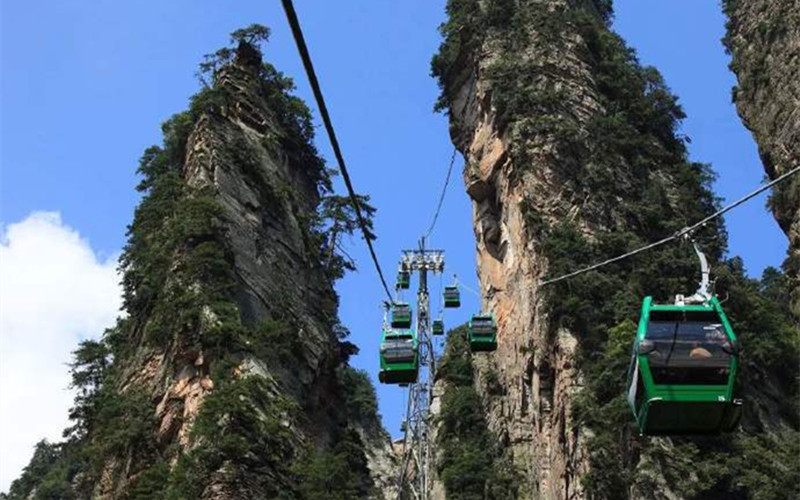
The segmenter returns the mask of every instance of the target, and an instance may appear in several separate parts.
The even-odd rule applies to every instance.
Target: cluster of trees
[[[441,406],[441,412],[437,421],[438,473],[446,491],[448,500],[502,500],[517,498],[519,487],[517,473],[495,437],[488,428],[484,413],[482,400],[474,385],[474,371],[467,339],[467,330],[464,325],[449,332],[446,351],[436,377],[445,383]]]

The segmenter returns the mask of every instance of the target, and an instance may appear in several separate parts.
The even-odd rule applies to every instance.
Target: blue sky
[[[298,94],[311,104],[311,96],[279,2],[190,0],[118,2],[108,0],[27,2],[6,0],[0,8],[0,223],[7,226],[21,221],[34,211],[59,211],[62,222],[87,241],[101,263],[121,250],[137,199],[135,169],[143,148],[160,141],[159,123],[186,107],[188,98],[198,88],[193,74],[201,57],[227,43],[227,34],[256,21],[274,30],[265,57],[298,82]],[[376,207],[377,250],[385,270],[393,275],[400,249],[414,246],[431,218],[452,150],[446,118],[431,111],[439,89],[429,74],[429,62],[440,41],[436,28],[444,18],[444,0],[318,2],[296,0],[296,5],[356,189],[371,196]],[[729,95],[734,82],[721,42],[724,19],[716,2],[616,0],[616,28],[638,52],[642,61],[659,68],[689,114],[683,129],[692,139],[691,158],[712,163],[718,174],[717,193],[730,201],[757,185],[764,178],[754,142],[737,117]],[[353,363],[376,375],[382,292],[362,243],[354,240],[353,255],[362,266],[339,284],[341,315],[363,352]],[[779,265],[785,253],[786,241],[760,198],[727,216],[731,253],[742,255],[750,272],[757,276],[766,265]],[[454,273],[474,287],[476,280],[471,208],[460,181],[460,157],[432,244],[447,251],[447,275]],[[386,427],[396,435],[403,405],[401,389],[378,387]],[[448,325],[460,324],[478,304],[468,296],[466,306],[445,318]],[[5,489],[13,468],[4,451],[0,455],[0,490]],[[327,159],[333,159],[324,131],[319,127],[317,143]],[[30,343],[36,344],[36,332],[29,332]],[[97,336],[100,331],[85,331],[80,335]]]

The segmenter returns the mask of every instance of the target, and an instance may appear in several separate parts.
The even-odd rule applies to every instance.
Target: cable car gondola
[[[433,335],[443,335],[444,333],[444,323],[442,319],[435,319],[433,322],[432,327],[432,331]]]
[[[396,287],[399,289],[409,289],[410,285],[410,273],[407,271],[401,270],[398,271]]]
[[[457,285],[451,286],[445,286],[444,293],[444,308],[456,308],[460,307],[460,292]]]
[[[703,279],[700,290],[692,297],[677,296],[675,304],[665,305],[655,304],[651,296],[644,299],[628,377],[628,401],[631,407],[640,433],[646,435],[715,434],[733,431],[738,425],[742,411],[742,401],[734,398],[734,388],[739,361],[738,340],[717,298],[708,293],[708,268],[703,254],[695,248],[701,260]]]
[[[411,327],[412,321],[412,311],[410,305],[407,303],[398,302],[392,305],[390,323],[392,328],[407,329]]]
[[[486,314],[480,313],[472,316],[468,324],[468,332],[470,349],[474,352],[486,352],[496,350],[497,346],[497,325],[493,314]]]
[[[380,364],[379,381],[388,384],[404,384],[416,383],[419,369],[418,344],[416,333],[412,330],[383,330],[380,348]]]

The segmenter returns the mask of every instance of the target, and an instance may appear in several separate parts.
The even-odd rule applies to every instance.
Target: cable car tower
[[[430,484],[429,470],[433,459],[430,440],[431,434],[431,425],[429,409],[432,401],[436,358],[432,338],[431,326],[430,303],[427,278],[430,271],[435,274],[444,272],[444,251],[425,249],[425,238],[421,238],[418,250],[406,250],[402,252],[400,263],[400,271],[410,273],[417,272],[419,277],[418,283],[416,328],[417,332],[420,369],[417,381],[409,385],[409,389],[404,436],[404,442],[402,464],[398,480],[398,490],[401,499],[429,500]]]

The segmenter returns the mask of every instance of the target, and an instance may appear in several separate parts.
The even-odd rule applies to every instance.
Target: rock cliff
[[[717,469],[721,456],[736,462],[749,441],[640,438],[633,433],[624,399],[624,379],[641,298],[649,294],[664,302],[677,293],[693,293],[699,269],[688,247],[676,244],[571,280],[538,289],[539,282],[667,236],[714,211],[717,202],[710,188],[710,167],[688,161],[684,138],[678,132],[683,112],[655,69],[640,66],[632,50],[608,28],[612,3],[602,0],[450,0],[447,20],[441,28],[444,40],[431,65],[443,91],[437,107],[449,113],[451,138],[466,160],[464,175],[467,193],[473,201],[478,270],[484,309],[495,313],[499,327],[497,352],[470,356],[488,425],[503,451],[494,462],[510,461],[520,499],[639,498],[746,498],[759,488],[751,482],[745,487]],[[751,398],[744,428],[757,432],[798,428],[795,417],[797,333],[790,328],[783,310],[770,310],[781,322],[767,327],[786,342],[785,371],[767,373],[758,366],[769,358],[750,357],[744,380],[759,380],[764,393],[744,388]],[[758,284],[744,276],[740,260],[723,260],[726,245],[725,228],[717,221],[695,235],[714,263],[719,293],[735,295],[733,316],[744,343],[759,342],[759,320],[746,310],[763,303]],[[470,486],[453,482],[447,474],[451,467],[473,463],[467,452],[456,458],[440,455],[439,471],[448,499],[472,498],[465,490],[494,492],[494,478],[478,476]],[[443,399],[442,414],[450,411]]]
[[[732,56],[731,67],[738,79],[738,85],[733,90],[732,96],[744,124],[753,132],[767,175],[772,179],[800,164],[800,64],[797,59],[800,52],[800,5],[790,0],[767,1],[763,0],[729,0],[722,3],[729,18],[724,43]],[[793,282],[793,313],[800,319],[800,179],[796,178],[777,188],[771,198],[770,205],[778,221],[790,240],[790,254],[785,267]]]
[[[292,82],[262,60],[260,45],[268,36],[267,28],[253,26],[233,33],[234,46],[207,56],[200,69],[207,86],[193,97],[190,110],[172,117],[163,127],[164,145],[147,149],[140,165],[144,198],[136,212],[121,263],[127,315],[98,342],[84,342],[76,352],[72,382],[78,393],[65,443],[41,443],[32,462],[5,498],[190,499],[323,498],[384,498],[394,465],[388,434],[380,426],[375,393],[366,375],[348,366],[348,357],[357,351],[336,316],[338,299],[332,284],[350,264],[334,253],[336,244],[325,230],[337,222],[323,208],[340,201],[330,193],[330,174],[313,145],[313,128],[307,107],[291,94]]]

